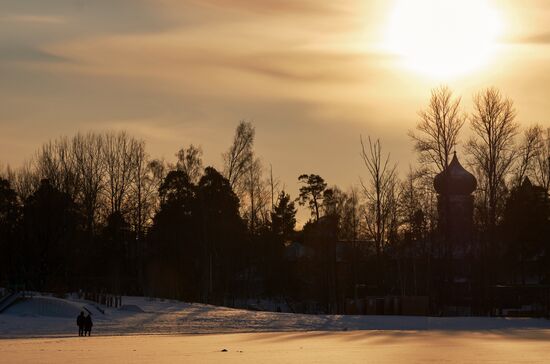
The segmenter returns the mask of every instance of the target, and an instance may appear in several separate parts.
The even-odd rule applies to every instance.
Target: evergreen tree
[[[235,286],[233,285],[237,272],[243,268],[243,263],[247,256],[245,241],[245,226],[239,215],[239,200],[232,189],[228,179],[222,176],[218,171],[211,167],[207,167],[198,185],[198,193],[204,253],[203,278],[203,299],[210,303],[214,300],[220,301],[224,298],[227,298],[230,293],[234,293]]]
[[[544,188],[532,185],[531,181],[526,177],[521,185],[514,188],[511,192],[506,204],[502,226],[503,240],[506,244],[504,251],[507,264],[499,269],[503,272],[510,271],[520,283],[525,284],[528,277],[548,273],[546,261],[549,252],[548,235],[550,231],[550,204],[548,196]]]
[[[60,191],[51,185],[47,179],[43,179],[39,187],[25,202],[22,225],[24,230],[24,237],[26,282],[32,285],[28,288],[52,290],[58,292],[65,292],[70,288],[70,284],[82,261],[87,257],[82,257],[79,252],[77,229],[81,222],[76,206],[68,194]]]
[[[6,283],[14,275],[17,267],[16,261],[22,256],[23,252],[18,249],[19,243],[18,229],[21,217],[21,209],[16,192],[12,189],[8,180],[0,178],[0,268],[0,285]]]
[[[285,241],[294,231],[296,220],[296,209],[294,203],[290,198],[290,195],[286,194],[285,191],[281,191],[278,198],[277,203],[271,215],[272,230],[275,235],[280,237]]]
[[[316,221],[318,221],[320,217],[320,211],[323,199],[327,184],[321,176],[313,174],[303,174],[298,177],[299,182],[303,184],[300,188],[300,192],[298,200],[300,205],[308,205],[311,211],[312,216],[314,216]]]
[[[151,249],[152,255],[150,263],[150,270],[154,277],[151,282],[162,294],[177,298],[194,299],[198,298],[198,290],[197,277],[201,274],[200,265],[204,264],[199,243],[201,233],[198,207],[196,197],[196,187],[190,181],[186,172],[178,170],[169,172],[158,190],[161,201],[160,208],[154,219],[150,234]]]
[[[103,244],[100,249],[96,249],[96,259],[94,259],[94,265],[98,265],[99,262],[103,262],[101,272],[104,279],[102,286],[111,292],[119,294],[123,293],[123,286],[127,289],[131,289],[132,292],[139,293],[135,285],[135,281],[137,272],[136,261],[136,252],[134,251],[135,235],[128,223],[120,212],[113,212],[107,219],[107,224],[103,230],[101,238]]]

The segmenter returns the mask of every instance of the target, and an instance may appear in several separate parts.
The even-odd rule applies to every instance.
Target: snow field
[[[186,363],[301,363],[391,363],[396,364],[427,363],[547,363],[550,350],[550,330],[512,330],[503,332],[419,331],[287,332],[165,336],[166,335],[111,336],[83,338],[0,339],[0,358],[7,363],[77,363],[82,364],[103,362],[108,363],[154,363],[163,364]]]
[[[73,299],[60,299],[51,297],[40,296],[19,302],[0,314],[0,338],[15,338],[61,336],[72,336],[76,334],[76,317],[80,311],[91,312],[94,322],[93,335],[179,334],[209,334],[255,332],[325,331],[383,330],[418,331],[434,330],[443,331],[468,331],[550,329],[550,321],[543,319],[518,318],[459,317],[384,316],[312,315],[251,311],[169,300],[150,299],[142,297],[124,297],[121,309],[101,307],[102,313],[97,309],[95,303]]]
[[[542,319],[516,318],[460,317],[354,316],[328,315],[309,315],[252,311],[140,297],[123,297],[123,307],[118,309],[99,306],[92,302],[75,299],[62,299],[45,296],[36,296],[31,299],[19,301],[0,315],[0,363],[99,363],[240,363],[413,363],[548,363],[550,350],[550,321]],[[93,337],[77,337],[76,317],[81,310],[90,311],[94,320]]]

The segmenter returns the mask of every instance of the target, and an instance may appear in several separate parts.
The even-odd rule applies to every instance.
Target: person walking
[[[77,316],[77,325],[79,330],[78,332],[79,336],[84,336],[85,317],[83,312],[82,310],[79,316]]]
[[[88,314],[85,319],[84,326],[84,336],[91,336],[91,332],[93,324],[92,319],[90,314]]]

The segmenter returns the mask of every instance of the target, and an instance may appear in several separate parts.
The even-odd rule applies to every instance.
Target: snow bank
[[[84,310],[84,306],[75,302],[57,298],[41,296],[39,297],[27,298],[14,304],[5,311],[4,314],[11,315],[36,317],[37,316],[57,317],[64,318],[76,318],[79,313]]]
[[[256,332],[325,331],[379,330],[418,331],[474,331],[540,329],[550,329],[550,321],[542,319],[520,318],[391,316],[314,315],[251,311],[200,304],[193,304],[172,300],[153,299],[142,297],[122,297],[123,306],[119,309],[97,306],[106,313],[100,313],[91,302],[69,299],[65,300],[48,297],[36,297],[31,300],[21,302],[13,306],[6,312],[0,315],[0,337],[56,336],[75,335],[75,318],[84,306],[92,311],[94,320],[94,333],[98,335],[157,334],[206,334]]]
[[[139,313],[143,313],[146,312],[142,310],[139,306],[132,304],[130,305],[122,305],[119,309],[119,310],[131,312]]]

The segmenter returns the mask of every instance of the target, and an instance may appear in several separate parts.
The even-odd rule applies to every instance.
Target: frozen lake
[[[507,330],[496,332],[429,331],[373,331],[317,332],[244,333],[170,336],[160,335],[101,336],[88,338],[73,337],[69,338],[6,339],[0,341],[0,357],[3,363],[77,363],[81,364],[94,363],[233,363],[402,363],[548,363],[550,350],[550,330]]]

